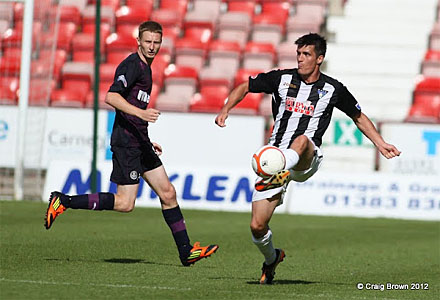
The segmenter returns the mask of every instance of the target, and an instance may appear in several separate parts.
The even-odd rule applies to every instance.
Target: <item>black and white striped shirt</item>
[[[316,82],[308,84],[301,80],[301,78],[296,69],[288,69],[284,70],[277,70],[266,73],[261,73],[254,77],[249,77],[249,92],[257,93],[262,92],[272,95],[272,111],[275,122],[272,134],[268,144],[284,149],[288,148],[296,137],[300,135],[305,135],[312,139],[315,145],[319,147],[322,143],[322,137],[329,125],[334,107],[338,108],[351,118],[359,115],[361,110],[357,101],[342,83],[326,75],[321,73],[319,78]]]

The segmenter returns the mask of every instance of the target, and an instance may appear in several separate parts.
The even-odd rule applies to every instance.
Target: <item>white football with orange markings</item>
[[[255,173],[259,176],[265,178],[269,177],[282,170],[285,168],[286,160],[284,155],[282,151],[278,148],[274,146],[266,145],[261,148],[253,154],[252,159],[252,167]]]

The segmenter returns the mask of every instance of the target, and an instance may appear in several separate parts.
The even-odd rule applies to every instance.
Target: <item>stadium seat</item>
[[[217,68],[221,72],[223,72],[226,77],[234,75],[240,65],[241,57],[241,48],[239,43],[235,41],[222,40],[218,39],[212,41],[209,46],[209,51],[208,55],[209,61],[209,67],[213,68]]]
[[[253,24],[252,35],[251,40],[257,42],[268,42],[276,46],[280,43],[283,38],[285,27],[285,20],[281,17],[273,13],[261,13],[263,14],[256,15],[253,19]]]
[[[71,22],[64,22],[57,25],[56,27],[53,23],[50,28],[47,32],[43,32],[41,35],[42,48],[52,49],[53,45],[56,39],[57,43],[56,48],[64,50],[69,53],[71,52],[72,40],[79,27],[75,23]],[[58,31],[56,34],[56,29]]]
[[[50,106],[55,107],[69,107],[80,108],[84,107],[85,97],[85,95],[81,90],[77,89],[73,89],[69,88],[71,89],[56,89],[52,91],[51,95],[51,99]]]
[[[101,109],[113,110],[114,108],[105,102],[106,95],[108,91],[109,86],[106,87],[100,84],[99,86],[98,103],[98,107]],[[93,108],[94,106],[94,93],[93,89],[89,91],[88,92],[85,99],[85,103],[84,107],[87,108]]]
[[[225,100],[229,93],[229,89],[225,86],[208,86],[201,88],[200,93],[195,94],[191,101],[190,107],[190,111],[194,112],[218,113],[224,104]]]
[[[149,19],[152,11],[152,7],[148,5],[129,6],[121,6],[116,12],[116,32],[120,35],[124,35],[137,36],[137,29],[140,24],[145,21]]]
[[[260,104],[263,98],[263,94],[261,93],[249,93],[230,111],[233,114],[235,114],[258,115],[259,111]]]
[[[121,1],[122,0],[101,0],[100,2],[102,7],[105,6],[111,7],[114,12],[120,7]],[[95,5],[96,4],[96,0],[89,0],[88,3],[91,4]],[[145,0],[144,2],[146,2]]]
[[[440,20],[437,20],[437,21],[434,25],[429,36],[429,49],[436,50],[440,50]]]
[[[95,57],[94,56],[95,39],[95,35],[90,33],[76,33],[72,41],[72,61],[94,62]],[[100,53],[105,54],[105,41],[106,37],[102,35],[106,34],[101,32],[100,41]],[[104,59],[103,54],[101,59]]]
[[[51,7],[50,11],[49,16],[52,20],[56,20],[58,14],[59,12],[59,22],[72,22],[76,24],[80,24],[81,22],[81,17],[82,19],[81,13],[78,7],[73,5],[62,5],[58,7],[56,6]]]
[[[413,104],[418,105],[423,105],[435,111],[436,111],[440,110],[440,92],[436,94],[432,93],[419,93],[414,96],[414,100]]]
[[[258,114],[263,116],[268,117],[272,116],[272,96],[270,95],[264,94],[259,106],[258,110]]]
[[[0,83],[0,104],[4,104],[13,105],[17,104],[19,83],[19,78],[14,76],[3,76],[4,72],[1,72]]]
[[[227,11],[230,12],[243,12],[247,14],[252,18],[254,16],[256,8],[256,4],[257,4],[255,0],[227,0]]]
[[[14,3],[12,2],[0,2],[0,20],[4,20],[5,21],[9,24],[12,24],[14,19]]]
[[[247,69],[259,69],[268,70],[272,68],[274,64],[275,60],[275,50],[274,46],[270,43],[266,43],[249,41],[246,45],[243,55],[243,59],[242,68]]]
[[[184,24],[184,38],[196,39],[202,43],[203,43],[205,49],[209,48],[209,44],[212,40],[213,36],[213,24],[209,23],[201,23],[201,25],[195,25],[193,26],[194,23],[186,22]]]
[[[252,69],[244,69],[242,68],[237,71],[237,72],[234,79],[234,86],[237,86],[242,83],[248,80],[250,76],[255,76],[259,74],[260,73],[265,72],[264,70]]]
[[[247,114],[254,115],[258,114],[260,104],[263,98],[263,93],[248,93],[242,101],[236,106],[234,108],[230,113],[241,114]],[[234,82],[234,86],[237,86],[242,83],[248,80],[250,76],[254,76],[265,71],[261,70],[242,69],[244,68],[238,70],[236,74]]]
[[[164,83],[165,93],[162,93],[157,97],[156,108],[160,110],[177,111],[187,112],[189,108],[190,101],[197,88],[198,79],[197,78],[197,71],[193,68],[185,66],[181,66],[169,65],[165,72],[165,76]]]
[[[113,63],[118,64],[129,55],[137,50],[137,42],[135,38],[131,36],[126,36],[113,33],[107,37],[106,42],[106,59],[107,63]]]
[[[66,62],[63,67],[61,76],[62,86],[63,89],[76,89],[80,91],[85,97],[87,93],[91,87],[93,80],[94,69],[92,63],[80,62]]]
[[[440,77],[440,50],[428,50],[422,63],[422,74],[426,77]]]
[[[88,0],[59,0],[59,5],[61,6],[65,5],[69,6],[73,6],[73,5],[78,7],[79,11],[82,12],[85,8],[88,2]],[[48,1],[52,1],[50,0],[45,0]]]
[[[184,17],[178,10],[172,9],[155,9],[151,14],[151,20],[155,21],[160,23],[164,29],[168,29],[173,30],[179,35],[180,35],[182,27],[183,21],[183,17]]]
[[[407,117],[406,116],[405,122],[424,123],[440,123],[440,109],[435,110],[431,107],[423,104],[413,104],[411,107]]]
[[[429,77],[425,77],[417,84],[415,89],[415,93],[423,93],[421,92],[430,93],[440,93],[440,78]]]
[[[61,73],[61,70],[63,66],[67,59],[67,53],[65,50],[57,49],[54,51],[50,49],[44,49],[39,52],[39,58],[41,61],[44,57],[47,62],[48,60],[51,65],[53,60],[53,77],[57,82],[59,78]]]
[[[188,38],[183,38],[176,41],[175,46],[175,64],[179,66],[190,66],[194,68],[198,71],[203,67],[205,61],[206,55],[206,50],[204,44],[200,40]]]
[[[29,97],[28,101],[29,105],[34,106],[48,106],[50,101],[51,94],[54,89],[56,84],[55,80],[51,80],[46,78],[31,78],[29,88]]]
[[[96,5],[87,5],[85,9],[82,12],[82,24],[83,32],[94,32],[96,16]],[[108,26],[110,29],[114,27],[115,21],[115,12],[111,6],[104,6],[101,2],[101,25]],[[102,33],[102,27],[101,30]]]
[[[159,93],[160,95],[161,89],[158,85],[153,82],[152,89],[150,96],[150,100],[148,104],[148,108],[154,108],[156,107],[156,103]]]
[[[248,40],[248,38],[252,24],[252,20],[250,16],[246,13],[240,12],[227,12],[219,16],[219,21],[217,26],[218,30],[218,39],[222,40],[235,41],[239,43],[242,48]]]
[[[292,1],[286,0],[282,0],[278,1],[261,1],[261,14],[267,15],[268,14],[277,16],[282,22],[286,21],[290,13],[291,7],[292,9],[291,2]]]
[[[11,54],[0,57],[0,72],[1,74],[5,74],[8,76],[18,76],[20,72],[21,58],[21,54],[20,52],[19,56],[14,56]]]
[[[295,15],[291,16],[287,19],[286,26],[286,33],[287,31],[286,37],[287,41],[294,42],[302,35],[307,34],[311,32],[319,33],[321,30],[321,26],[322,24],[320,20],[316,20],[307,16]]]
[[[296,0],[294,4],[295,11],[295,15],[301,17],[305,19],[311,19],[318,23],[322,25],[324,22],[326,11],[328,5],[327,0]]]
[[[221,11],[222,0],[193,0],[193,10],[186,13],[189,14],[204,15],[209,19],[214,20],[212,21],[217,22],[219,16]]]
[[[15,28],[10,28],[5,31],[2,37],[2,44],[5,45],[9,45],[7,46],[11,48],[13,47],[17,48],[21,48],[22,37],[22,33],[23,33],[22,29],[17,26],[13,27]],[[38,38],[42,33],[42,23],[38,21],[34,21],[33,23],[32,32],[32,50],[35,50],[37,47],[37,42]]]
[[[187,11],[187,7],[189,2],[188,0],[161,0],[159,8],[162,9],[167,9],[176,10],[183,16],[185,15]]]
[[[287,41],[287,42],[280,43],[276,49],[277,53],[277,64],[278,68],[283,69],[297,68],[297,61],[296,46],[293,42]]]

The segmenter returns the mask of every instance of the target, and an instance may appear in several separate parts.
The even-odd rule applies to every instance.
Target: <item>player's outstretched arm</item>
[[[105,102],[113,107],[131,115],[136,116],[145,121],[154,123],[158,118],[160,114],[159,110],[151,108],[144,110],[134,106],[129,103],[118,93],[112,92],[108,92],[106,96]]]
[[[382,155],[388,159],[399,156],[401,152],[393,145],[385,142],[371,121],[366,115],[361,112],[359,116],[353,118],[353,120],[358,128],[359,128],[364,135],[370,139]]]
[[[247,80],[232,90],[228,97],[226,102],[221,110],[217,116],[215,120],[215,123],[220,127],[224,127],[226,126],[225,122],[228,116],[229,111],[236,105],[245,97],[249,90],[248,88],[249,84]]]

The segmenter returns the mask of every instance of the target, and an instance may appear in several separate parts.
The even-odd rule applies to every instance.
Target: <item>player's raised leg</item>
[[[179,252],[179,256],[182,264],[185,266],[189,266],[201,259],[208,257],[218,250],[218,245],[211,245],[202,247],[198,241],[193,245],[190,244],[190,240],[187,232],[184,218],[182,214],[176,198],[176,192],[174,187],[169,180],[169,179],[163,166],[160,166],[152,170],[144,173],[143,177],[146,181],[159,197],[161,203],[163,216],[171,231]]]
[[[252,215],[250,227],[251,227],[252,237],[254,243],[263,255],[265,258],[262,268],[262,274],[260,280],[260,284],[271,284],[275,274],[275,270],[279,263],[283,261],[285,254],[283,250],[274,248],[272,241],[272,232],[269,227],[269,223],[273,213],[281,198],[281,192],[270,199],[265,199],[252,202]]]

